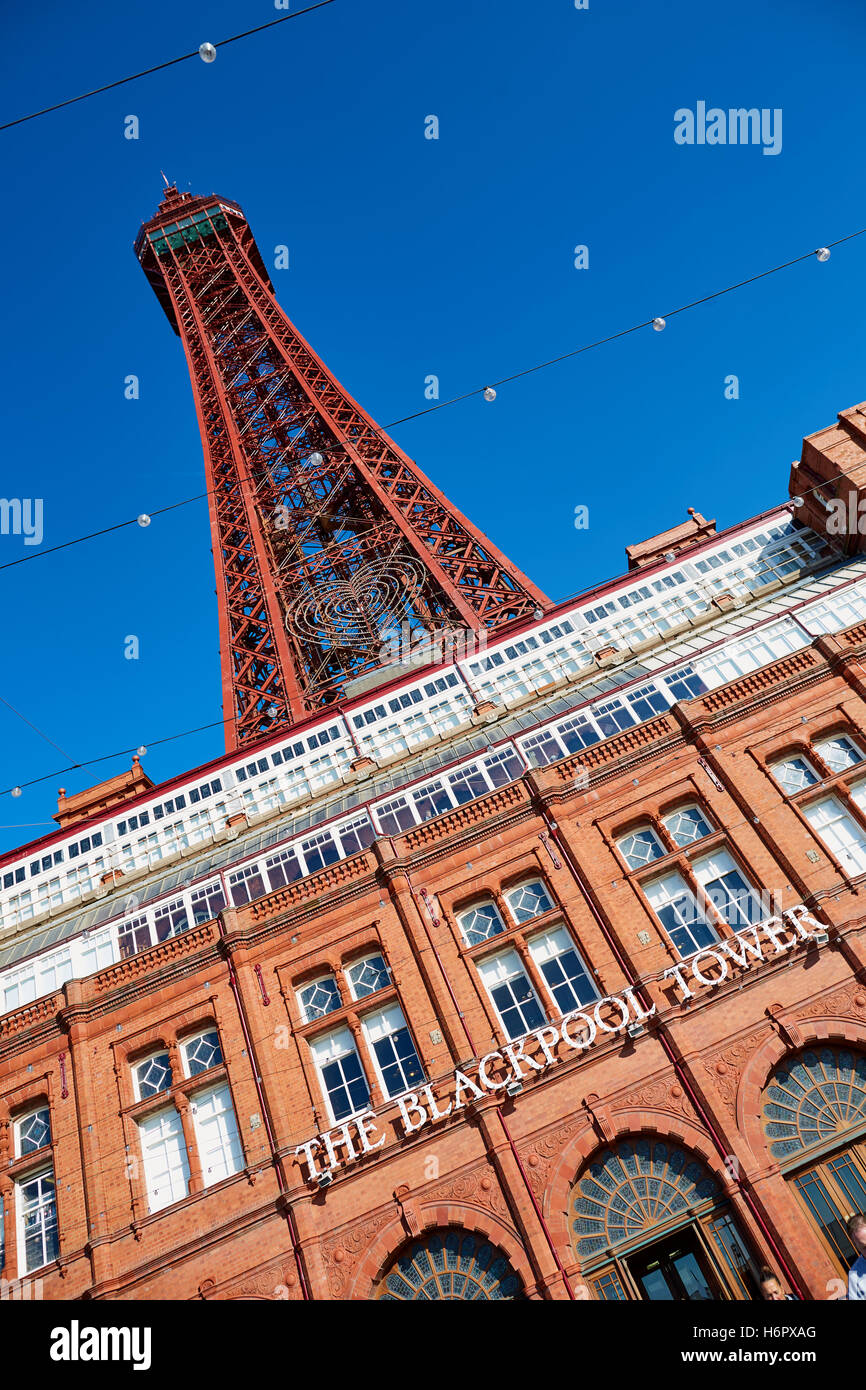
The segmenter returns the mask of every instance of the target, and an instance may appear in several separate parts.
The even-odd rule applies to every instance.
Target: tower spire
[[[550,602],[436,487],[338,383],[276,302],[273,286],[241,208],[227,199],[181,194],[170,184],[156,216],[143,225],[136,243],[137,255],[171,323],[182,339],[193,385],[205,457],[219,604],[224,708],[229,749],[245,745],[341,698],[349,682],[385,664],[386,634],[397,627],[416,636],[450,629],[497,630]]]

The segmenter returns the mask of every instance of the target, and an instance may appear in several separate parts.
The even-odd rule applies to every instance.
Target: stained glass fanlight
[[[678,1217],[686,1218],[692,1209],[718,1194],[719,1185],[705,1167],[686,1151],[659,1140],[641,1139],[624,1141],[600,1154],[587,1165],[574,1188],[571,1207],[572,1228],[576,1253],[583,1260],[589,1260],[616,1245],[635,1238]]]
[[[381,1299],[393,1301],[434,1300],[515,1300],[523,1297],[522,1282],[501,1252],[482,1238],[467,1232],[438,1230],[413,1243],[396,1260],[385,1277],[377,1296]]]
[[[765,1089],[762,1115],[764,1130],[771,1155],[778,1160],[785,1160],[819,1143],[826,1143],[866,1125],[866,1056],[841,1047],[826,1047],[807,1051],[792,1059],[786,1059],[776,1067]]]

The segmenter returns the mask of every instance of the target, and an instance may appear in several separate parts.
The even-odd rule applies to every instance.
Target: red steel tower
[[[341,698],[347,683],[383,665],[383,631],[407,624],[411,634],[495,630],[550,606],[545,596],[460,513],[343,389],[279,307],[268,272],[240,206],[217,196],[194,196],[169,185],[155,217],[144,224],[135,243],[137,256],[186,352],[204,450],[219,604],[223,694],[227,748],[243,746]]]

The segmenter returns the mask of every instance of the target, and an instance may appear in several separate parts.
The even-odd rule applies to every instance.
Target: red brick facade
[[[587,1272],[577,1257],[571,1201],[584,1165],[624,1139],[656,1138],[703,1164],[756,1264],[768,1264],[812,1299],[831,1295],[843,1271],[767,1144],[762,1119],[765,1087],[776,1065],[810,1047],[842,1045],[866,1054],[866,916],[862,878],[851,877],[768,770],[769,762],[842,732],[866,741],[866,625],[838,634],[619,735],[307,878],[0,1018],[0,1193],[5,1199],[7,1281],[18,1277],[12,1187],[27,1162],[13,1157],[14,1116],[42,1099],[50,1106],[60,1240],[60,1259],[39,1271],[44,1298],[370,1299],[407,1242],[433,1228],[477,1233],[501,1252],[531,1298],[598,1298],[598,1258]],[[513,945],[543,997],[527,935],[547,923],[565,924],[606,997],[639,982],[658,1010],[641,1036],[605,1034],[585,1054],[558,1043],[556,1063],[526,1076],[520,1095],[498,1090],[407,1137],[368,1069],[380,1148],[338,1169],[329,1187],[311,1185],[296,1148],[329,1126],[308,1041],[344,1022],[359,1037],[359,1005],[344,992],[340,1009],[313,1023],[302,1022],[295,991],[327,969],[345,991],[342,966],[371,948],[385,957],[392,980],[371,1002],[398,1000],[437,1097],[456,1069],[502,1047],[505,1039],[475,964],[486,946],[465,947],[454,915],[480,897],[494,899],[526,879],[542,880],[554,907],[535,921],[509,927],[498,945]],[[783,910],[804,902],[830,938],[772,953],[682,1001],[672,981],[658,978],[678,959],[614,842],[631,827],[652,824],[684,801],[704,808],[714,828],[706,846],[723,846]],[[216,1027],[244,1153],[243,1171],[204,1189],[178,1042],[208,1023]],[[134,1099],[130,1065],[159,1046],[173,1058],[171,1099],[181,1117],[189,1159],[189,1196],[148,1215],[135,1123],[153,1104]],[[724,1297],[744,1297],[703,1223],[699,1229]],[[845,802],[856,768],[825,779]],[[863,1142],[863,1125],[839,1137],[840,1146]],[[687,850],[669,855],[688,874]]]

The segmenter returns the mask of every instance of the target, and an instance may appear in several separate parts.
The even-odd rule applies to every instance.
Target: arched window
[[[391,1301],[436,1300],[515,1300],[524,1297],[521,1280],[502,1253],[478,1235],[457,1230],[438,1230],[413,1243],[397,1258],[384,1278],[376,1294],[377,1298]]]
[[[686,1215],[691,1209],[718,1193],[718,1184],[703,1166],[683,1150],[669,1145],[660,1140],[624,1141],[614,1149],[605,1151],[589,1164],[576,1186],[573,1201],[573,1227],[576,1237],[576,1254],[583,1260],[643,1232],[653,1225],[662,1225],[674,1217]]]
[[[829,1047],[805,1052],[795,1059],[786,1060],[776,1068],[766,1088],[763,1110],[764,1128],[771,1154],[780,1161],[822,1142],[830,1141],[852,1129],[866,1126],[866,1057],[845,1049]]]
[[[763,1128],[770,1154],[778,1161],[837,1267],[845,1271],[857,1255],[845,1229],[845,1221],[856,1212],[866,1211],[866,1055],[840,1046],[810,1049],[779,1063],[765,1086],[762,1109]]]
[[[757,1296],[757,1267],[716,1178],[694,1154],[660,1139],[634,1137],[601,1151],[583,1167],[572,1190],[570,1218],[573,1246],[584,1276],[597,1299],[608,1301],[643,1300],[657,1301],[750,1299]]]
[[[486,901],[477,904],[458,915],[458,920],[466,945],[470,947],[477,945],[493,936],[500,934],[506,929],[497,908],[492,902]]]
[[[553,905],[544,885],[540,880],[531,880],[509,890],[505,895],[510,911],[516,923],[521,924],[552,909]]]

